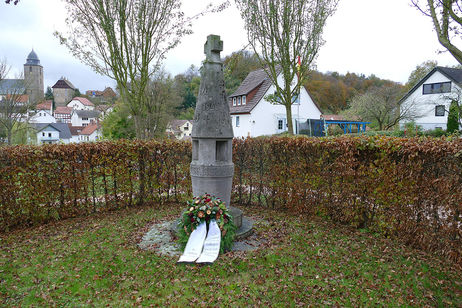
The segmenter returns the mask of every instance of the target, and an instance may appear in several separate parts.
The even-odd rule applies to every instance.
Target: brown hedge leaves
[[[303,215],[320,215],[341,223],[368,229],[386,236],[402,239],[410,245],[441,254],[462,265],[462,216],[461,211],[462,189],[462,139],[399,138],[381,137],[297,138],[275,138],[234,139],[234,152],[235,174],[233,190],[233,201],[242,205],[251,204],[287,209]],[[6,230],[14,226],[36,224],[54,220],[151,202],[155,203],[180,199],[191,194],[189,170],[191,143],[170,141],[123,141],[64,145],[0,147],[0,230]]]

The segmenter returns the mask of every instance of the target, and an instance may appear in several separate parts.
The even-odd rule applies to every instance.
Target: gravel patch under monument
[[[166,221],[157,223],[151,226],[146,234],[142,238],[138,245],[140,249],[154,251],[162,255],[177,257],[181,255],[182,252],[180,251],[179,246],[175,241],[174,235],[172,230],[172,226],[176,221]],[[242,239],[237,239],[233,245],[232,251],[253,251],[262,246],[263,242],[260,241],[257,234],[252,234]]]

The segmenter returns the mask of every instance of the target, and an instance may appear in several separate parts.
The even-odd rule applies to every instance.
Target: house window
[[[246,96],[242,96],[242,105],[246,105]]]
[[[439,83],[425,84],[423,86],[423,94],[430,94],[447,93],[451,92],[451,82],[441,82],[443,83]]]
[[[299,95],[295,94],[292,98],[292,103],[295,104],[300,104],[300,100]]]
[[[88,118],[82,118],[82,121],[88,121]]]
[[[45,137],[45,132],[42,132],[42,136]]]
[[[237,105],[240,106],[241,104],[241,97],[237,97]]]
[[[435,116],[445,116],[445,106],[443,105],[437,105],[439,106],[435,106]]]
[[[283,121],[284,120],[280,119],[278,121],[278,130],[282,130],[283,128]]]
[[[48,137],[52,137],[52,133],[48,133]]]
[[[233,106],[236,106],[236,97],[233,97]]]
[[[239,116],[236,116],[236,127],[239,127],[240,125],[240,120]]]

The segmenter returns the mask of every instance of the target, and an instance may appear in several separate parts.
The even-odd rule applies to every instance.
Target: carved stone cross
[[[204,52],[206,55],[206,61],[213,62],[220,62],[220,53],[223,49],[223,41],[220,40],[220,36],[216,35],[209,35],[205,44],[204,45]]]

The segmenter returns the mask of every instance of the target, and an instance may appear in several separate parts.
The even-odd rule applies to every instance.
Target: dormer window
[[[246,96],[244,96],[246,95],[242,96],[242,105],[246,105]]]
[[[233,97],[232,101],[233,99],[233,106],[236,106],[236,97]]]
[[[240,95],[237,99],[237,105],[240,106],[241,104],[241,99]]]

